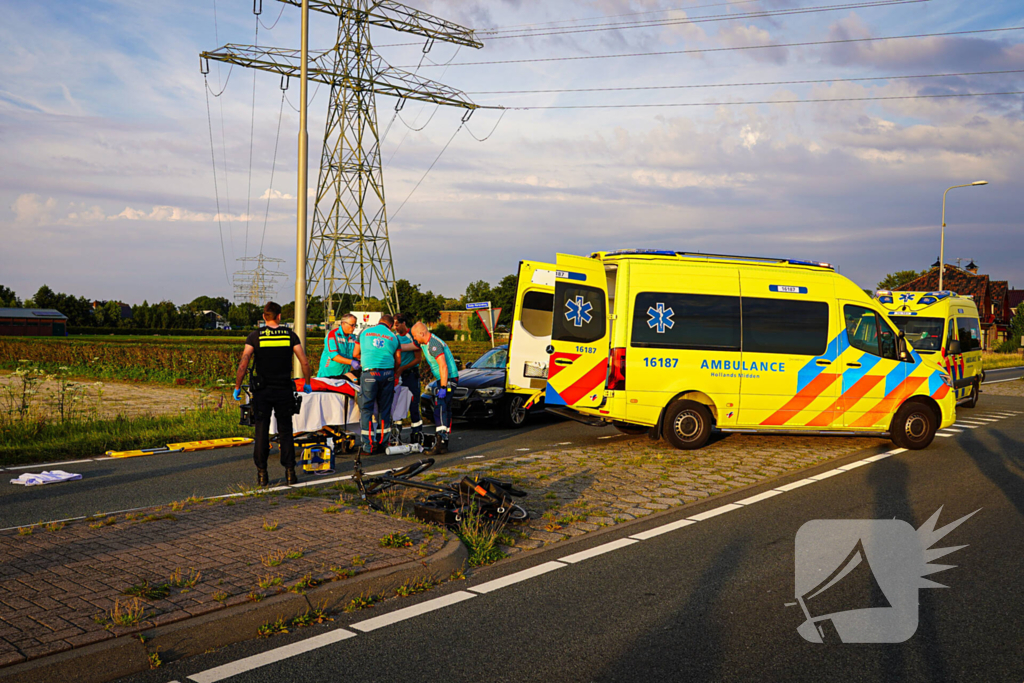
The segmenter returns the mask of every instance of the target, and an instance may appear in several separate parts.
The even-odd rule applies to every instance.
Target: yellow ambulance
[[[888,435],[898,446],[918,450],[930,444],[937,430],[955,422],[955,403],[950,375],[936,363],[921,356],[891,323],[885,309],[826,263],[647,250],[623,250],[584,257],[558,254],[555,264],[521,261],[508,360],[507,391],[525,393],[545,401],[547,409],[593,424],[610,423],[629,433],[649,432],[684,450],[702,447],[715,429],[725,432]]]
[[[917,292],[878,290],[874,298],[885,308],[890,319],[905,335],[907,340],[921,356],[939,364],[951,375],[958,404],[968,408],[976,407],[980,394],[980,385],[984,380],[982,365],[982,335],[978,311],[974,299],[968,296],[960,296],[951,291],[929,292]]]

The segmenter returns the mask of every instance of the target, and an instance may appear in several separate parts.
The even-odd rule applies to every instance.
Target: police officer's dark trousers
[[[422,429],[422,420],[420,406],[421,393],[420,386],[420,379],[418,370],[414,368],[405,371],[401,376],[401,385],[407,388],[411,392],[412,396],[409,413],[411,424],[411,431],[414,435],[420,433]]]
[[[269,432],[271,413],[276,417],[280,448],[280,464],[287,469],[295,467],[295,454],[293,436],[292,417],[295,403],[293,390],[269,388],[255,392],[253,398],[255,425],[254,460],[256,467],[260,469],[267,469],[269,454]]]
[[[360,414],[361,442],[364,453],[371,453],[373,446],[382,444],[391,432],[394,393],[395,371],[391,369],[364,370],[360,377],[360,389],[358,397]],[[380,428],[373,427],[373,414],[375,405],[380,417]]]

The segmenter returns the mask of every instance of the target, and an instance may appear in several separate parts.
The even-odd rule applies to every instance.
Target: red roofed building
[[[977,305],[984,339],[983,349],[993,349],[1007,338],[1008,325],[1012,317],[1008,285],[1007,281],[992,281],[988,275],[976,273],[978,269],[973,261],[964,269],[946,263],[943,275],[943,289],[952,291],[962,296],[971,296]],[[902,291],[938,291],[939,269],[935,265],[925,274],[896,289]]]
[[[1010,289],[1007,294],[1008,304],[1011,310],[1011,315],[1016,315],[1017,309],[1024,301],[1024,290]]]

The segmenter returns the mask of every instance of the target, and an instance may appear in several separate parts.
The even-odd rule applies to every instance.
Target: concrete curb
[[[291,619],[313,608],[339,609],[360,595],[390,593],[407,582],[426,578],[447,579],[453,571],[463,569],[468,559],[467,549],[454,534],[438,552],[423,560],[411,561],[359,575],[350,579],[334,581],[314,588],[303,595],[286,593],[273,596],[258,603],[243,604],[142,632],[143,644],[137,634],[125,636],[6,667],[0,670],[0,679],[7,683],[102,683],[150,669],[150,653],[157,653],[163,661],[169,662],[256,637],[258,626],[281,619]]]

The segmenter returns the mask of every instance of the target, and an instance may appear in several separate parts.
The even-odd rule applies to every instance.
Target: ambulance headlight
[[[944,383],[948,386],[952,388],[953,386],[953,381],[951,377],[948,373],[942,372],[941,371],[940,375]]]

